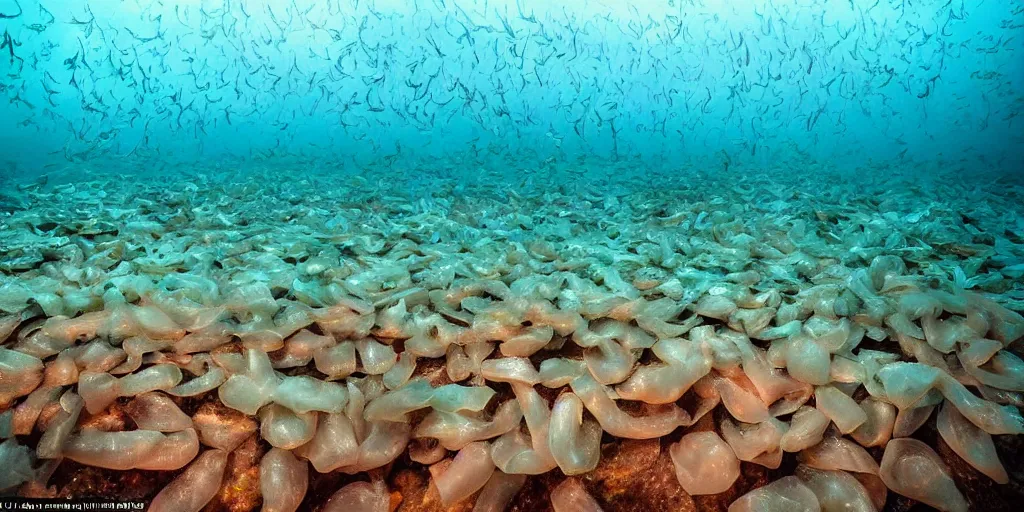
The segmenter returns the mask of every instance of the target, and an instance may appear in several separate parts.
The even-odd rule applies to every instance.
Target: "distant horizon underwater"
[[[1024,2],[987,0],[576,0],[0,0],[0,468],[0,504],[116,506],[155,511],[611,511],[1017,511],[1024,491],[1024,96]]]

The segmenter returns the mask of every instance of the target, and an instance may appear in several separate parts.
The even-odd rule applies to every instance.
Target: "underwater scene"
[[[612,512],[821,512],[1018,511],[1024,499],[1024,17],[1024,2],[1014,0],[0,0],[0,510]]]

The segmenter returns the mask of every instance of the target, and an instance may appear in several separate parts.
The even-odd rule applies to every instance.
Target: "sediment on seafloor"
[[[775,180],[734,175],[669,182],[656,194],[610,175],[573,190],[536,177],[514,187],[424,177],[418,187],[386,189],[362,179],[270,180],[270,174],[232,183],[199,173],[157,183],[104,177],[25,188],[0,220],[0,463],[11,469],[0,477],[3,494],[73,497],[101,496],[146,499],[155,510],[768,510],[782,502],[808,510],[908,510],[921,503],[943,510],[1012,510],[1020,497],[1024,318],[1024,220],[1019,183],[926,178],[878,183],[798,174]]]

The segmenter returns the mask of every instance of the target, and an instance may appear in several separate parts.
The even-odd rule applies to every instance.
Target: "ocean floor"
[[[0,196],[0,434],[0,463],[14,471],[0,477],[0,496],[156,498],[155,510],[338,510],[360,499],[384,510],[585,510],[589,499],[606,511],[762,510],[783,496],[817,503],[839,494],[864,510],[925,510],[921,501],[953,510],[1018,510],[1023,494],[1024,373],[1024,184],[1018,179],[890,172],[878,175],[795,172],[771,176],[722,173],[645,178],[621,171],[475,174],[468,179],[433,173],[299,173],[267,168],[229,173],[212,169],[159,175],[69,174],[7,186]],[[747,493],[792,475],[767,491]]]

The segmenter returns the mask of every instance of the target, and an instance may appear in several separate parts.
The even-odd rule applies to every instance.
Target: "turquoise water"
[[[452,172],[470,175],[479,167],[529,167],[594,160],[637,162],[630,172],[672,171],[685,167],[714,171],[738,166],[756,169],[815,165],[839,169],[902,166],[970,172],[982,170],[1012,171],[1022,166],[1020,118],[1024,73],[1024,5],[1017,1],[806,0],[599,2],[488,1],[208,0],[0,0],[0,77],[0,167],[7,175],[52,174],[83,165],[157,168],[193,164],[230,167],[257,160],[321,169],[446,163]]]

